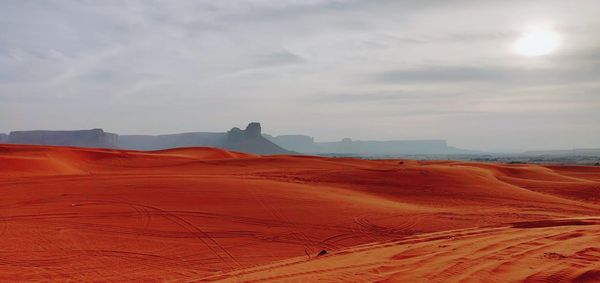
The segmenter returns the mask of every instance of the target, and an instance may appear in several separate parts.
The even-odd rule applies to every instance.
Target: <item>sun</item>
[[[524,34],[515,42],[514,46],[514,50],[519,54],[525,56],[540,56],[547,55],[552,53],[558,48],[559,44],[559,36],[557,33],[550,30],[534,30]]]

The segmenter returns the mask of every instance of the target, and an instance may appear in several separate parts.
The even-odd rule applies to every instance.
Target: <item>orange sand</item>
[[[445,161],[431,162],[290,156],[261,156],[208,148],[185,148],[150,152],[13,145],[0,145],[0,281],[146,281],[189,282],[218,280],[231,281],[289,281],[473,282],[559,282],[563,281],[600,282],[600,220],[593,217],[600,216],[600,167],[513,165]],[[328,250],[328,255],[316,257],[319,250]]]

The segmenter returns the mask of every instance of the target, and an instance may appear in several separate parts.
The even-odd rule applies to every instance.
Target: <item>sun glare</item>
[[[525,56],[538,56],[547,55],[552,53],[558,48],[559,42],[559,37],[557,33],[552,31],[546,30],[534,30],[536,31],[531,31],[524,34],[515,42],[514,49],[518,54]]]

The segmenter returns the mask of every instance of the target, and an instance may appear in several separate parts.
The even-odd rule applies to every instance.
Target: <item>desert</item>
[[[160,1],[2,0],[0,4],[0,282],[258,282],[541,283],[600,282],[600,60],[600,0],[534,0],[506,1],[444,0],[187,0]]]
[[[265,282],[484,282],[597,282],[600,278],[600,167],[573,166],[487,163],[452,161],[375,160],[291,155],[257,155],[204,147],[196,147],[151,151],[24,145],[0,145],[0,187],[3,195],[0,205],[0,280],[4,282],[56,281]]]

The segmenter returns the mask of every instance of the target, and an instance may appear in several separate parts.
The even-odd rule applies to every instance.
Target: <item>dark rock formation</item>
[[[31,144],[44,145],[67,146],[92,147],[114,148],[117,147],[118,138],[117,134],[107,133],[100,129],[94,129],[90,130],[64,131],[17,131],[11,132],[6,143],[17,144]]]
[[[0,133],[0,143],[6,143],[8,140],[8,135],[6,134]]]
[[[227,141],[224,147],[231,150],[244,152],[248,152],[260,154],[291,154],[292,152],[284,149],[263,137],[261,133],[261,128],[260,124],[256,122],[252,122],[247,126],[245,130],[235,127],[228,131],[227,136]]]
[[[261,128],[260,123],[254,122],[251,122],[244,131],[237,127],[232,128],[228,133],[228,141],[234,143],[249,139],[258,139],[262,137],[261,132]]]
[[[244,132],[247,138],[258,138],[262,137],[261,132],[261,127],[260,123],[256,122],[252,122],[248,124]]]

